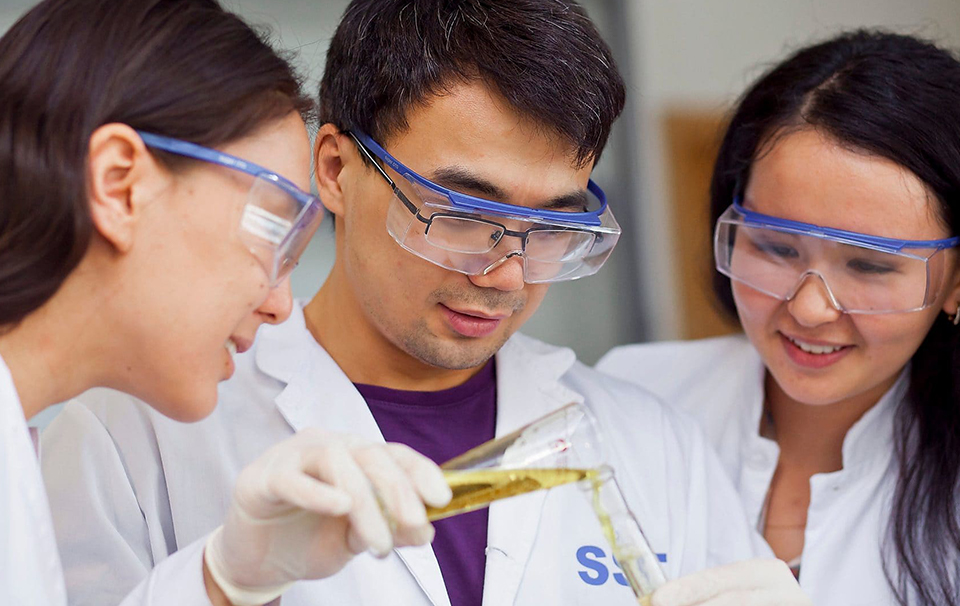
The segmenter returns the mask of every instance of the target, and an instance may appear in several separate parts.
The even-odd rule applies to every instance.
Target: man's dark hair
[[[381,142],[405,129],[408,110],[460,82],[480,79],[495,90],[522,115],[551,130],[570,142],[580,166],[600,157],[613,123],[623,109],[625,89],[610,50],[582,8],[571,0],[354,0],[347,8],[331,42],[320,88],[320,120],[345,130],[357,127]]]

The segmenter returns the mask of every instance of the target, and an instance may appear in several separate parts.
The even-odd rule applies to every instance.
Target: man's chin
[[[508,339],[509,335],[493,335],[480,339],[438,339],[427,342],[420,341],[413,343],[408,343],[406,349],[407,353],[424,363],[435,367],[450,370],[466,370],[481,367],[494,356]]]

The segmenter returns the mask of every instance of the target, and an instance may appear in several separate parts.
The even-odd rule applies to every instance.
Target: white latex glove
[[[772,559],[754,559],[705,570],[666,583],[652,594],[651,606],[812,606],[812,601],[804,594],[789,568],[783,561]]]
[[[367,551],[384,558],[395,546],[420,545],[431,542],[435,531],[426,516],[424,503],[440,508],[448,503],[452,494],[438,467],[424,456],[401,444],[372,444],[356,438],[309,428],[274,446],[239,474],[226,520],[207,542],[204,559],[212,578],[235,606],[263,605],[279,596],[293,580],[324,578],[337,572],[356,554]]]

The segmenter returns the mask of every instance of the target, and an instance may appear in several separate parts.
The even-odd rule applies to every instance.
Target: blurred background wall
[[[715,316],[705,290],[711,267],[706,219],[706,184],[723,117],[744,87],[762,71],[794,49],[847,28],[877,26],[925,36],[954,48],[960,48],[960,0],[581,0],[612,47],[629,86],[628,106],[594,175],[607,192],[625,232],[617,251],[599,276],[554,286],[541,309],[524,331],[551,342],[572,346],[590,364],[614,345],[634,341],[698,337],[731,329]],[[314,91],[322,70],[326,48],[347,0],[223,0],[225,5],[270,30],[280,45],[292,52]],[[324,278],[332,262],[332,233],[328,225],[320,231],[293,277],[295,295],[310,298]],[[36,2],[29,0],[0,0],[0,32]]]

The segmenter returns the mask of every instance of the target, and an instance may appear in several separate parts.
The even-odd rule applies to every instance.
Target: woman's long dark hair
[[[812,128],[842,144],[891,160],[919,176],[937,202],[939,216],[955,235],[960,234],[960,63],[952,54],[918,38],[873,31],[854,31],[802,50],[761,77],[741,98],[723,140],[711,182],[712,224],[730,204],[737,189],[748,181],[752,161],[779,135],[792,129]],[[885,547],[895,550],[895,559],[883,558],[887,578],[902,605],[960,606],[960,506],[957,499],[960,482],[960,332],[941,313],[912,360],[909,394],[898,410],[895,432],[896,453],[899,472]],[[716,272],[713,289],[725,310],[737,317],[729,280]]]
[[[9,329],[46,302],[85,255],[93,230],[88,206],[86,180],[87,150],[91,134],[102,125],[115,122],[212,147],[234,141],[291,112],[312,113],[312,102],[302,94],[301,82],[289,64],[237,16],[224,11],[215,0],[46,0],[27,12],[0,40],[0,330]],[[174,158],[160,155],[170,165]]]

